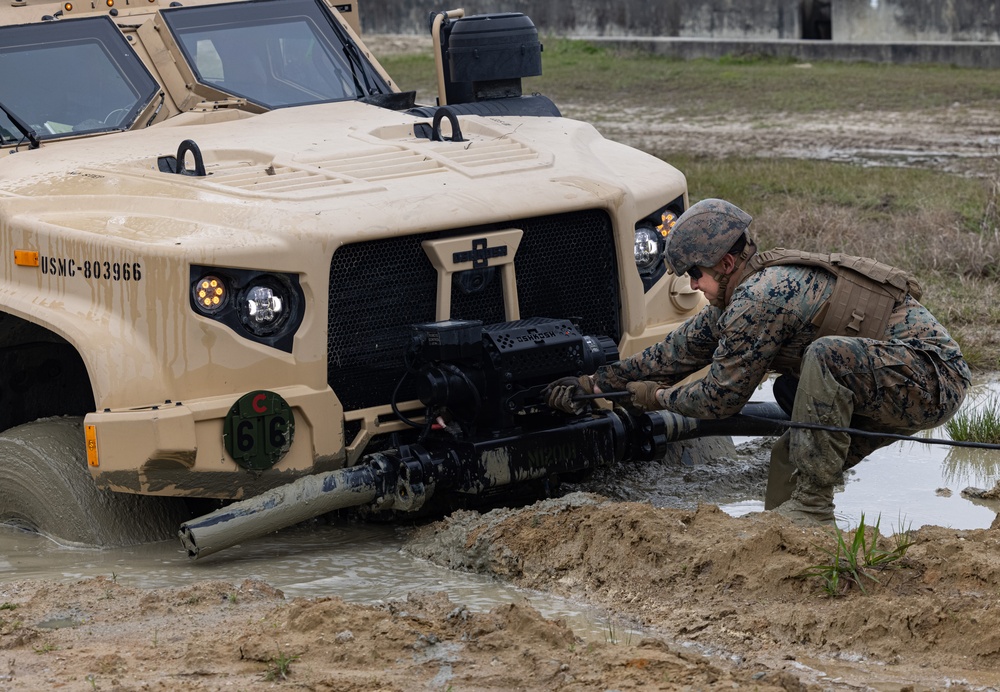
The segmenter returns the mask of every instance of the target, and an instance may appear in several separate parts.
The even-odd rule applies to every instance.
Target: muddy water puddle
[[[835,502],[839,526],[844,529],[856,527],[863,513],[866,524],[872,525],[880,516],[882,530],[932,525],[961,529],[988,528],[1000,511],[1000,502],[966,498],[961,492],[967,488],[992,489],[1000,479],[1000,450],[984,450],[902,441],[876,451],[847,474],[843,488],[836,493]],[[993,380],[976,386],[966,400],[963,410],[981,408],[1000,396],[1000,381]],[[736,516],[763,509],[763,502],[757,498],[722,505],[725,511]],[[949,436],[942,427],[920,433],[924,437],[945,439]],[[769,385],[764,385],[754,400],[773,401]]]
[[[179,587],[206,580],[237,582],[250,578],[262,580],[282,590],[287,598],[336,596],[353,603],[372,604],[404,599],[408,593],[418,591],[444,592],[453,601],[475,611],[487,611],[503,603],[527,603],[550,618],[562,618],[581,637],[601,642],[611,626],[616,632],[631,631],[631,625],[617,620],[602,610],[563,599],[507,586],[489,577],[456,572],[413,557],[400,550],[405,540],[405,531],[390,525],[349,524],[343,527],[328,525],[288,529],[196,562],[190,560],[179,542],[171,541],[114,549],[86,549],[65,547],[39,535],[0,525],[0,582],[28,579],[43,579],[71,583],[85,578],[102,576],[131,587],[149,589]]]

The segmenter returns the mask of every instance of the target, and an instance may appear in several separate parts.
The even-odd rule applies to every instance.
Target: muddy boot
[[[805,526],[826,525],[835,525],[834,504],[834,486],[822,486],[809,481],[800,475],[797,480],[796,488],[789,499],[776,508],[775,512],[791,520],[796,524]]]
[[[829,430],[806,429],[796,428],[788,432],[788,457],[797,469],[795,489],[788,500],[777,507],[776,511],[794,520],[803,520],[807,523],[834,523],[833,505],[834,487],[842,481],[844,463],[852,440],[848,433]],[[830,345],[830,338],[820,338],[808,348],[802,362],[801,375],[795,394],[792,420],[835,427],[849,426],[854,408],[854,393],[839,382],[828,367],[828,362],[837,360],[836,344]]]
[[[786,431],[774,444],[771,451],[768,477],[764,499],[764,510],[772,510],[791,498],[793,492],[796,486],[796,479],[794,475],[796,468],[790,461],[789,448],[789,441],[790,435]]]

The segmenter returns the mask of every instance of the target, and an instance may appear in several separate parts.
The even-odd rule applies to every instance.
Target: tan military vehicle
[[[3,236],[0,396],[0,518],[68,541],[101,545],[162,539],[185,521],[184,542],[195,556],[342,506],[409,512],[535,487],[613,460],[662,452],[662,432],[610,405],[574,419],[546,409],[540,390],[557,377],[585,372],[658,341],[702,304],[685,279],[668,274],[660,254],[671,222],[687,205],[685,178],[665,162],[603,138],[591,125],[563,118],[551,100],[522,93],[522,79],[541,73],[541,47],[530,19],[518,14],[463,16],[459,10],[433,18],[441,91],[435,105],[420,106],[390,78],[361,41],[355,1],[69,0],[59,3],[16,0],[0,8],[0,227]]]

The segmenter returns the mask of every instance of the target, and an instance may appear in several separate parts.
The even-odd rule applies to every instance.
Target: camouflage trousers
[[[793,403],[792,420],[838,427],[852,427],[868,431],[908,434],[942,424],[956,412],[964,399],[968,385],[962,369],[941,360],[931,353],[910,347],[898,340],[887,341],[831,336],[818,339],[808,347],[801,363],[801,374]],[[796,472],[815,486],[832,486],[841,481],[843,470],[854,466],[875,450],[894,441],[883,437],[853,436],[847,433],[791,428],[772,447],[771,470],[764,505],[769,509],[785,500],[796,482],[789,474]]]

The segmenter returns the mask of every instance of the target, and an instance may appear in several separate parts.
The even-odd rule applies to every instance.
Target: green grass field
[[[994,71],[932,66],[900,66],[860,63],[812,63],[809,69],[794,69],[793,61],[763,58],[731,58],[684,61],[640,54],[620,54],[580,41],[548,38],[543,41],[543,76],[525,79],[524,90],[544,93],[559,103],[597,99],[626,106],[662,102],[683,117],[737,110],[744,113],[824,113],[908,110],[949,106],[957,102],[969,107],[995,107],[1000,105],[1000,82]],[[429,53],[391,55],[380,61],[403,89],[429,94],[435,91],[433,56]]]

